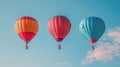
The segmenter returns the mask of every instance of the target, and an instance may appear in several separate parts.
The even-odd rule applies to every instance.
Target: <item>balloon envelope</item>
[[[16,21],[15,26],[15,30],[16,32],[19,36],[25,43],[26,44],[28,44],[34,37],[38,31],[39,25],[38,27],[38,22],[33,18],[29,16],[24,16],[20,18]]]
[[[51,18],[48,23],[48,29],[50,33],[54,38],[57,42],[61,42],[67,35],[70,31],[71,27],[70,21],[64,16],[55,16]]]
[[[80,30],[83,36],[92,44],[98,41],[101,36],[102,36],[104,32],[106,27],[104,22],[101,18],[97,17],[88,17],[84,19],[83,19],[80,24],[79,27]]]

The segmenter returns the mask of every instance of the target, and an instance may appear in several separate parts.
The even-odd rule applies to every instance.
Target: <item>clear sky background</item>
[[[118,0],[0,0],[0,67],[119,67],[120,65],[120,1]],[[107,28],[104,34],[99,41],[95,45],[96,49],[95,52],[91,51],[91,47],[88,42],[81,34],[79,30],[79,24],[81,20],[89,16],[97,16],[103,19],[105,22]],[[17,19],[22,16],[27,16],[25,15],[35,18],[39,23],[39,31],[35,37],[29,44],[29,49],[27,50],[25,49],[25,45],[15,32],[14,25]],[[56,15],[63,15],[67,17],[68,17],[71,22],[72,27],[70,32],[66,38],[65,38],[61,44],[63,49],[59,50],[57,48],[57,43],[49,33],[47,29],[47,24],[49,19]]]

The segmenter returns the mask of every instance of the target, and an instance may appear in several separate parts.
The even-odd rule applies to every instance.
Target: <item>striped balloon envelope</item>
[[[24,42],[26,45],[26,49],[28,49],[28,44],[34,37],[38,31],[39,27],[38,22],[33,18],[29,16],[25,16],[21,17],[16,21],[15,26],[15,30],[16,32],[19,36]]]

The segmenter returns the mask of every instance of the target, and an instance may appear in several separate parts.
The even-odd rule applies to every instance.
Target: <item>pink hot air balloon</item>
[[[50,33],[54,38],[57,42],[62,42],[62,41],[67,35],[70,31],[71,27],[70,21],[68,20],[69,19],[64,16],[55,16],[51,18],[48,23],[48,29]],[[58,49],[61,49],[60,43],[58,46]]]

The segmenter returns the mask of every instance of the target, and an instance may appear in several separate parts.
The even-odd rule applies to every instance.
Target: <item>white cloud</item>
[[[110,38],[113,38],[114,41],[118,43],[120,43],[120,28],[118,27],[115,28],[109,31],[110,32],[106,35]]]
[[[73,65],[66,61],[60,61],[62,62],[58,62],[55,64],[62,66],[71,66]]]
[[[116,61],[113,59],[120,56],[120,27],[116,27],[116,28],[111,29],[107,32],[109,33],[106,33],[105,38],[102,39],[107,41],[102,42],[102,41],[98,43],[98,45],[94,51],[90,51],[92,50],[88,51],[86,58],[80,63],[84,64],[91,63],[94,61],[102,61],[103,62]]]

